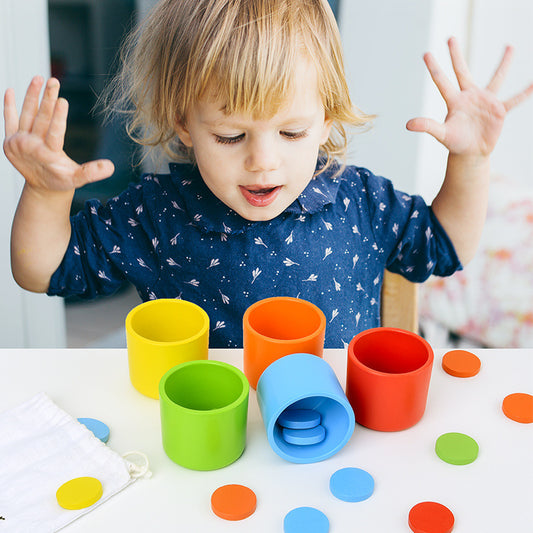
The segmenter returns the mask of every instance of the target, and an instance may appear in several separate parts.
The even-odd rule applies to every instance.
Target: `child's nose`
[[[279,166],[280,163],[278,154],[274,142],[270,142],[265,139],[259,139],[250,142],[249,149],[245,162],[246,170],[253,172],[264,172],[276,170]]]

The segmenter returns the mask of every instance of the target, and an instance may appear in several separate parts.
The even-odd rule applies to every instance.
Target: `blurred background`
[[[398,189],[422,195],[430,203],[442,182],[447,153],[430,136],[407,132],[405,123],[416,115],[444,119],[446,109],[423,64],[422,54],[430,50],[453,80],[446,41],[453,34],[459,39],[475,80],[482,85],[487,84],[507,44],[515,45],[515,59],[500,93],[504,100],[533,81],[533,38],[530,27],[533,16],[533,3],[528,0],[373,0],[339,0],[330,2],[338,19],[345,50],[346,69],[353,102],[366,112],[378,115],[371,131],[352,137],[348,162],[370,168],[375,173],[391,178]],[[123,132],[122,124],[114,122],[103,126],[98,115],[92,111],[96,98],[114,71],[116,55],[124,33],[145,16],[156,0],[1,0],[0,5],[0,90],[15,87],[19,109],[30,78],[36,74],[57,76],[70,106],[65,151],[78,162],[103,157],[113,159],[117,170],[111,179],[82,188],[76,194],[72,212],[77,211],[88,198],[108,199],[139,178],[140,172],[154,169],[138,166],[139,154]],[[494,184],[486,230],[479,255],[464,271],[446,280],[431,280],[420,287],[420,308],[422,331],[436,345],[533,346],[533,228],[533,99],[510,114],[492,160]],[[0,274],[2,281],[2,299],[0,305],[0,347],[40,347],[125,346],[123,324],[127,312],[141,301],[134,290],[126,285],[113,297],[89,302],[36,295],[21,290],[12,279],[9,263],[9,231],[23,181],[2,155],[0,189],[6,205],[0,216]]]

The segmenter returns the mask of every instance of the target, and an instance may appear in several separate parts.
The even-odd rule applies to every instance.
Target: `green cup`
[[[161,379],[159,386],[161,421],[163,447],[168,457],[177,464],[193,470],[215,470],[231,464],[241,456],[245,448],[249,389],[249,384],[244,374],[238,369],[226,363],[210,360],[198,360],[183,363],[170,369]]]

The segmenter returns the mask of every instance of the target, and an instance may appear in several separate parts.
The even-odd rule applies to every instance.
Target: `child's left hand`
[[[428,52],[424,56],[424,61],[434,82],[446,103],[448,112],[443,124],[428,118],[417,118],[409,120],[406,125],[408,130],[428,133],[445,146],[451,154],[470,156],[488,156],[492,151],[500,135],[507,112],[533,94],[533,82],[525,90],[502,102],[496,95],[504,79],[511,61],[513,49],[507,45],[502,59],[495,73],[485,89],[478,87],[473,81],[456,39],[452,37],[448,42],[452,64],[459,86],[455,87],[441,69],[432,55]]]

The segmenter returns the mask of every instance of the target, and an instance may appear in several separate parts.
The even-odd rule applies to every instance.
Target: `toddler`
[[[29,85],[19,117],[12,89],[5,92],[5,154],[26,180],[12,228],[12,271],[22,288],[52,295],[77,295],[85,299],[113,293],[126,279],[134,285],[142,299],[182,298],[196,303],[210,314],[210,347],[242,347],[242,316],[247,307],[259,299],[279,295],[298,297],[312,302],[322,309],[327,317],[326,347],[342,347],[359,331],[378,326],[383,275],[385,268],[420,283],[430,275],[450,276],[473,256],[484,222],[489,181],[489,157],[499,136],[507,111],[533,93],[533,85],[504,103],[495,96],[511,60],[510,47],[485,90],[475,86],[455,39],[449,39],[449,49],[459,88],[449,81],[430,54],[423,56],[430,74],[449,109],[443,124],[422,117],[408,121],[407,129],[431,134],[450,151],[443,186],[430,207],[421,198],[396,191],[391,182],[365,169],[344,164],[349,129],[363,127],[373,119],[352,106],[345,81],[340,36],[327,0],[162,0],[126,41],[122,56],[122,69],[104,97],[109,112],[126,114],[129,136],[142,145],[163,150],[173,159],[166,174],[150,173],[105,205],[91,200],[77,216],[68,217],[75,188],[113,175],[113,164],[106,159],[78,165],[63,152],[68,104],[59,95],[59,81],[49,79],[40,100],[43,79],[36,76]]]

